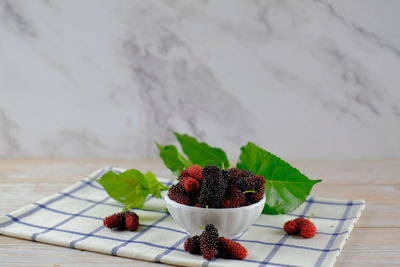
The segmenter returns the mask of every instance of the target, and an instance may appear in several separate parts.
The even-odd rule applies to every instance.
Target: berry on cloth
[[[202,255],[204,259],[210,260],[216,257],[221,257],[233,259],[244,259],[248,253],[246,249],[239,243],[224,237],[219,237],[218,231],[213,224],[206,224],[205,229],[200,236],[196,235],[197,236],[190,237],[185,241],[183,246],[185,251],[195,254]]]
[[[314,237],[316,234],[316,229],[315,225],[311,222],[309,224],[303,225],[300,228],[300,234],[302,237],[307,239],[310,238]]]
[[[316,226],[310,220],[305,218],[300,217],[293,220],[287,221],[284,225],[284,231],[289,234],[300,235],[304,238],[308,239],[314,237],[316,233]]]
[[[116,213],[104,218],[103,223],[107,228],[114,229],[124,230],[125,228],[125,213],[123,212],[119,213]]]
[[[296,234],[298,231],[299,230],[297,225],[295,221],[293,220],[289,220],[291,221],[287,221],[284,225],[284,231],[289,234]]]
[[[295,219],[294,220],[299,227],[304,225],[308,225],[313,223],[309,220],[305,218],[301,217]]]
[[[123,211],[125,212],[116,213],[104,218],[103,222],[104,226],[111,229],[126,230],[134,231],[137,230],[139,223],[139,218],[137,214],[131,211]]]
[[[247,250],[239,243],[224,237],[219,237],[218,242],[218,251],[221,256],[225,258],[242,259],[244,259],[247,255]]]
[[[126,211],[125,214],[125,225],[126,229],[132,231],[136,231],[139,225],[139,218],[137,214],[133,212],[129,211]]]
[[[200,236],[200,248],[203,258],[210,260],[217,256],[218,242],[218,231],[213,224],[207,224],[204,231],[203,232]]]
[[[200,244],[200,236],[196,235],[192,237],[190,237],[185,241],[184,246],[184,250],[189,252],[192,254],[196,254],[201,255]]]

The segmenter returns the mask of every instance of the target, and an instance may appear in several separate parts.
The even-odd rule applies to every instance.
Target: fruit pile
[[[195,254],[202,255],[204,259],[210,260],[218,256],[220,257],[236,259],[244,259],[247,255],[247,250],[239,243],[224,237],[219,237],[218,231],[213,224],[207,224],[203,233],[199,236],[197,235],[189,238],[185,241],[184,246],[185,251]]]
[[[265,181],[263,176],[257,176],[248,171],[235,168],[224,170],[212,165],[203,168],[197,165],[192,165],[181,172],[178,178],[180,182],[169,189],[168,194],[169,198],[181,204],[206,208],[235,208],[252,204],[257,202],[263,198],[264,194],[264,187]]]
[[[306,218],[305,218],[300,217],[293,220],[287,221],[284,225],[284,231],[289,234],[294,235],[299,235],[306,239],[314,237],[316,233],[316,226],[311,221]]]
[[[139,219],[138,215],[134,212],[130,211],[123,211],[125,212],[116,213],[104,218],[103,223],[105,227],[112,229],[125,230],[136,231],[139,225]]]

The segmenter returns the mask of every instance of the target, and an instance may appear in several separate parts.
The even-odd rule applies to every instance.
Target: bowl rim
[[[262,200],[261,198],[258,202],[257,202],[247,206],[245,206],[234,208],[208,208],[198,207],[181,204],[169,198],[168,193],[164,195],[164,199],[168,205],[168,203],[169,203],[174,206],[180,208],[191,210],[204,211],[216,212],[219,211],[219,212],[224,211],[237,211],[249,209],[252,209],[265,204],[266,198],[264,193]]]

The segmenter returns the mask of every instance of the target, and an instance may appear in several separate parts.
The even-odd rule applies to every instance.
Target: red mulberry
[[[127,229],[131,231],[136,231],[139,225],[139,218],[137,214],[133,212],[129,211],[128,210],[125,214],[125,225],[126,229]]]
[[[116,213],[105,218],[104,217],[103,223],[107,228],[116,229],[122,230],[125,229],[125,213],[121,212],[122,213]]]
[[[245,247],[244,247],[240,244],[239,243],[224,237],[219,237],[218,242],[218,251],[221,256],[227,258],[240,259],[244,259],[247,255],[248,253]]]
[[[197,192],[199,189],[200,185],[198,181],[194,178],[188,177],[184,177],[179,183],[183,188],[186,192],[190,193]]]
[[[200,180],[203,178],[202,173],[202,167],[198,165],[193,165],[189,167],[182,171],[179,177],[179,178],[183,179],[185,177],[191,177]]]
[[[314,224],[309,220],[308,219],[299,217],[293,220],[287,221],[284,225],[284,231],[289,234],[299,234],[304,238],[312,238],[316,233],[316,228]]]
[[[287,221],[284,225],[284,231],[289,234],[296,234],[298,231],[298,227],[295,221],[293,220],[289,220],[291,221]]]

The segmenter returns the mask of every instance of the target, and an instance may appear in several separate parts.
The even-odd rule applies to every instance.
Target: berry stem
[[[313,213],[311,214],[307,217],[305,218],[309,220],[310,219],[316,215]]]

